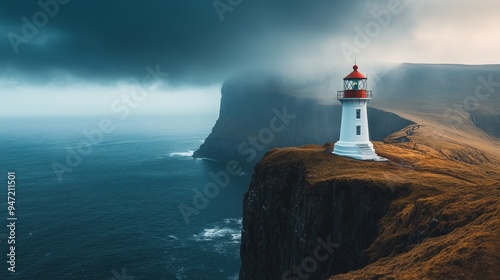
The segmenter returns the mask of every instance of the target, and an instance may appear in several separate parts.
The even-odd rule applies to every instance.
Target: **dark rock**
[[[244,197],[242,242],[240,251],[242,263],[239,279],[325,279],[332,275],[347,272],[367,265],[368,259],[364,252],[378,235],[378,221],[387,210],[391,201],[396,197],[395,193],[376,185],[369,185],[365,182],[350,180],[336,180],[309,186],[305,180],[304,170],[296,166],[285,166],[273,168],[257,168],[248,192]],[[329,252],[323,244],[332,243]],[[294,271],[294,267],[299,267],[300,273]]]

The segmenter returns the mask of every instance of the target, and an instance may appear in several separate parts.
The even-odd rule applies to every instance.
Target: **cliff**
[[[379,155],[388,158],[390,162],[366,162],[335,156],[330,153],[333,144],[321,144],[338,140],[341,107],[335,104],[335,92],[342,85],[328,85],[318,92],[313,83],[300,87],[269,76],[244,76],[226,81],[221,90],[221,105],[219,117],[211,133],[193,157],[209,158],[224,162],[235,159],[242,166],[251,167],[264,157],[257,165],[248,191],[244,197],[240,279],[395,279],[495,279],[500,273],[500,207],[498,199],[500,190],[500,150],[499,133],[500,81],[496,75],[500,70],[500,65],[481,66],[401,64],[368,82],[373,86],[375,98],[368,109],[370,136]],[[291,146],[303,146],[299,148],[274,148]]]
[[[266,76],[253,75],[231,79],[225,82],[221,90],[221,103],[219,117],[210,134],[193,156],[197,158],[208,158],[224,162],[231,160],[236,160],[243,166],[254,166],[269,149],[276,147],[298,146],[312,143],[321,144],[339,139],[340,128],[341,106],[324,104],[303,94],[297,94],[296,90],[293,85],[284,83],[279,79]],[[381,140],[390,134],[414,122],[402,118],[395,114],[372,108],[368,108],[368,114],[370,129],[370,138],[374,140]],[[336,102],[336,92],[333,88],[328,94],[332,102]]]
[[[462,138],[436,134],[435,128],[425,125],[412,125],[374,144],[378,154],[391,160],[387,162],[358,161],[325,153],[330,146],[309,145],[298,148],[271,149],[256,167],[249,189],[244,198],[240,279],[334,279],[495,279],[500,273],[500,203],[498,199],[500,192],[500,156],[498,146],[492,150],[478,148],[467,144]],[[480,144],[485,147],[492,144],[486,141]]]

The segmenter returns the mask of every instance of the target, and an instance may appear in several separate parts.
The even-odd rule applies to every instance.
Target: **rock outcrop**
[[[307,171],[301,166],[268,167],[259,167],[244,200],[243,240],[240,252],[243,264],[239,279],[298,279],[324,279],[335,274],[343,273],[366,266],[368,259],[365,252],[377,236],[379,228],[378,223],[389,207],[394,198],[406,193],[407,189],[394,192],[382,185],[347,179],[341,179],[309,185],[305,178]],[[316,253],[316,248],[320,248]]]
[[[499,156],[480,151],[451,139],[439,140],[428,135],[433,132],[427,127],[413,125],[387,138],[385,143],[374,142],[377,153],[391,160],[387,162],[371,162],[354,160],[325,153],[325,146],[310,145],[299,148],[272,149],[257,166],[249,190],[244,197],[240,279],[343,279],[496,279],[500,272],[498,253],[500,246],[500,179]],[[452,157],[453,153],[467,155],[463,157]]]

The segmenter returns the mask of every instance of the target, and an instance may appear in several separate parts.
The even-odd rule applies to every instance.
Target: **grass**
[[[330,279],[492,279],[500,274],[500,165],[500,153],[495,139],[472,133],[466,134],[434,124],[416,124],[408,127],[386,138],[384,142],[374,142],[376,153],[390,160],[386,162],[360,161],[330,154],[332,144],[272,149],[256,168],[290,165],[300,166],[306,173],[307,187],[313,188],[321,182],[335,180],[359,180],[395,190],[408,190],[408,195],[400,196],[392,202],[390,209],[380,221],[378,237],[366,252],[370,259],[370,264],[361,269],[333,277]]]

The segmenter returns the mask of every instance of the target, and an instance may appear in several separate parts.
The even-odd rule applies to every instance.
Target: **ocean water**
[[[187,224],[179,209],[181,203],[193,207],[194,188],[202,192],[205,185],[214,181],[208,173],[224,171],[224,165],[207,160],[196,160],[191,157],[193,151],[198,148],[210,131],[214,120],[209,120],[192,129],[177,123],[169,128],[160,117],[153,120],[140,119],[133,121],[117,123],[113,133],[103,134],[102,143],[95,144],[72,171],[64,173],[60,182],[53,169],[53,162],[65,163],[69,150],[77,148],[79,142],[86,139],[81,130],[98,128],[99,118],[46,118],[42,119],[0,119],[0,173],[1,189],[0,214],[0,279],[111,279],[120,280],[143,279],[236,279],[240,265],[239,252],[243,193],[247,190],[250,176],[245,174],[230,177],[229,185],[223,189],[196,215],[191,215]],[[16,273],[8,272],[7,255],[9,251],[7,221],[7,171],[16,171],[16,202],[15,206],[16,228]]]

